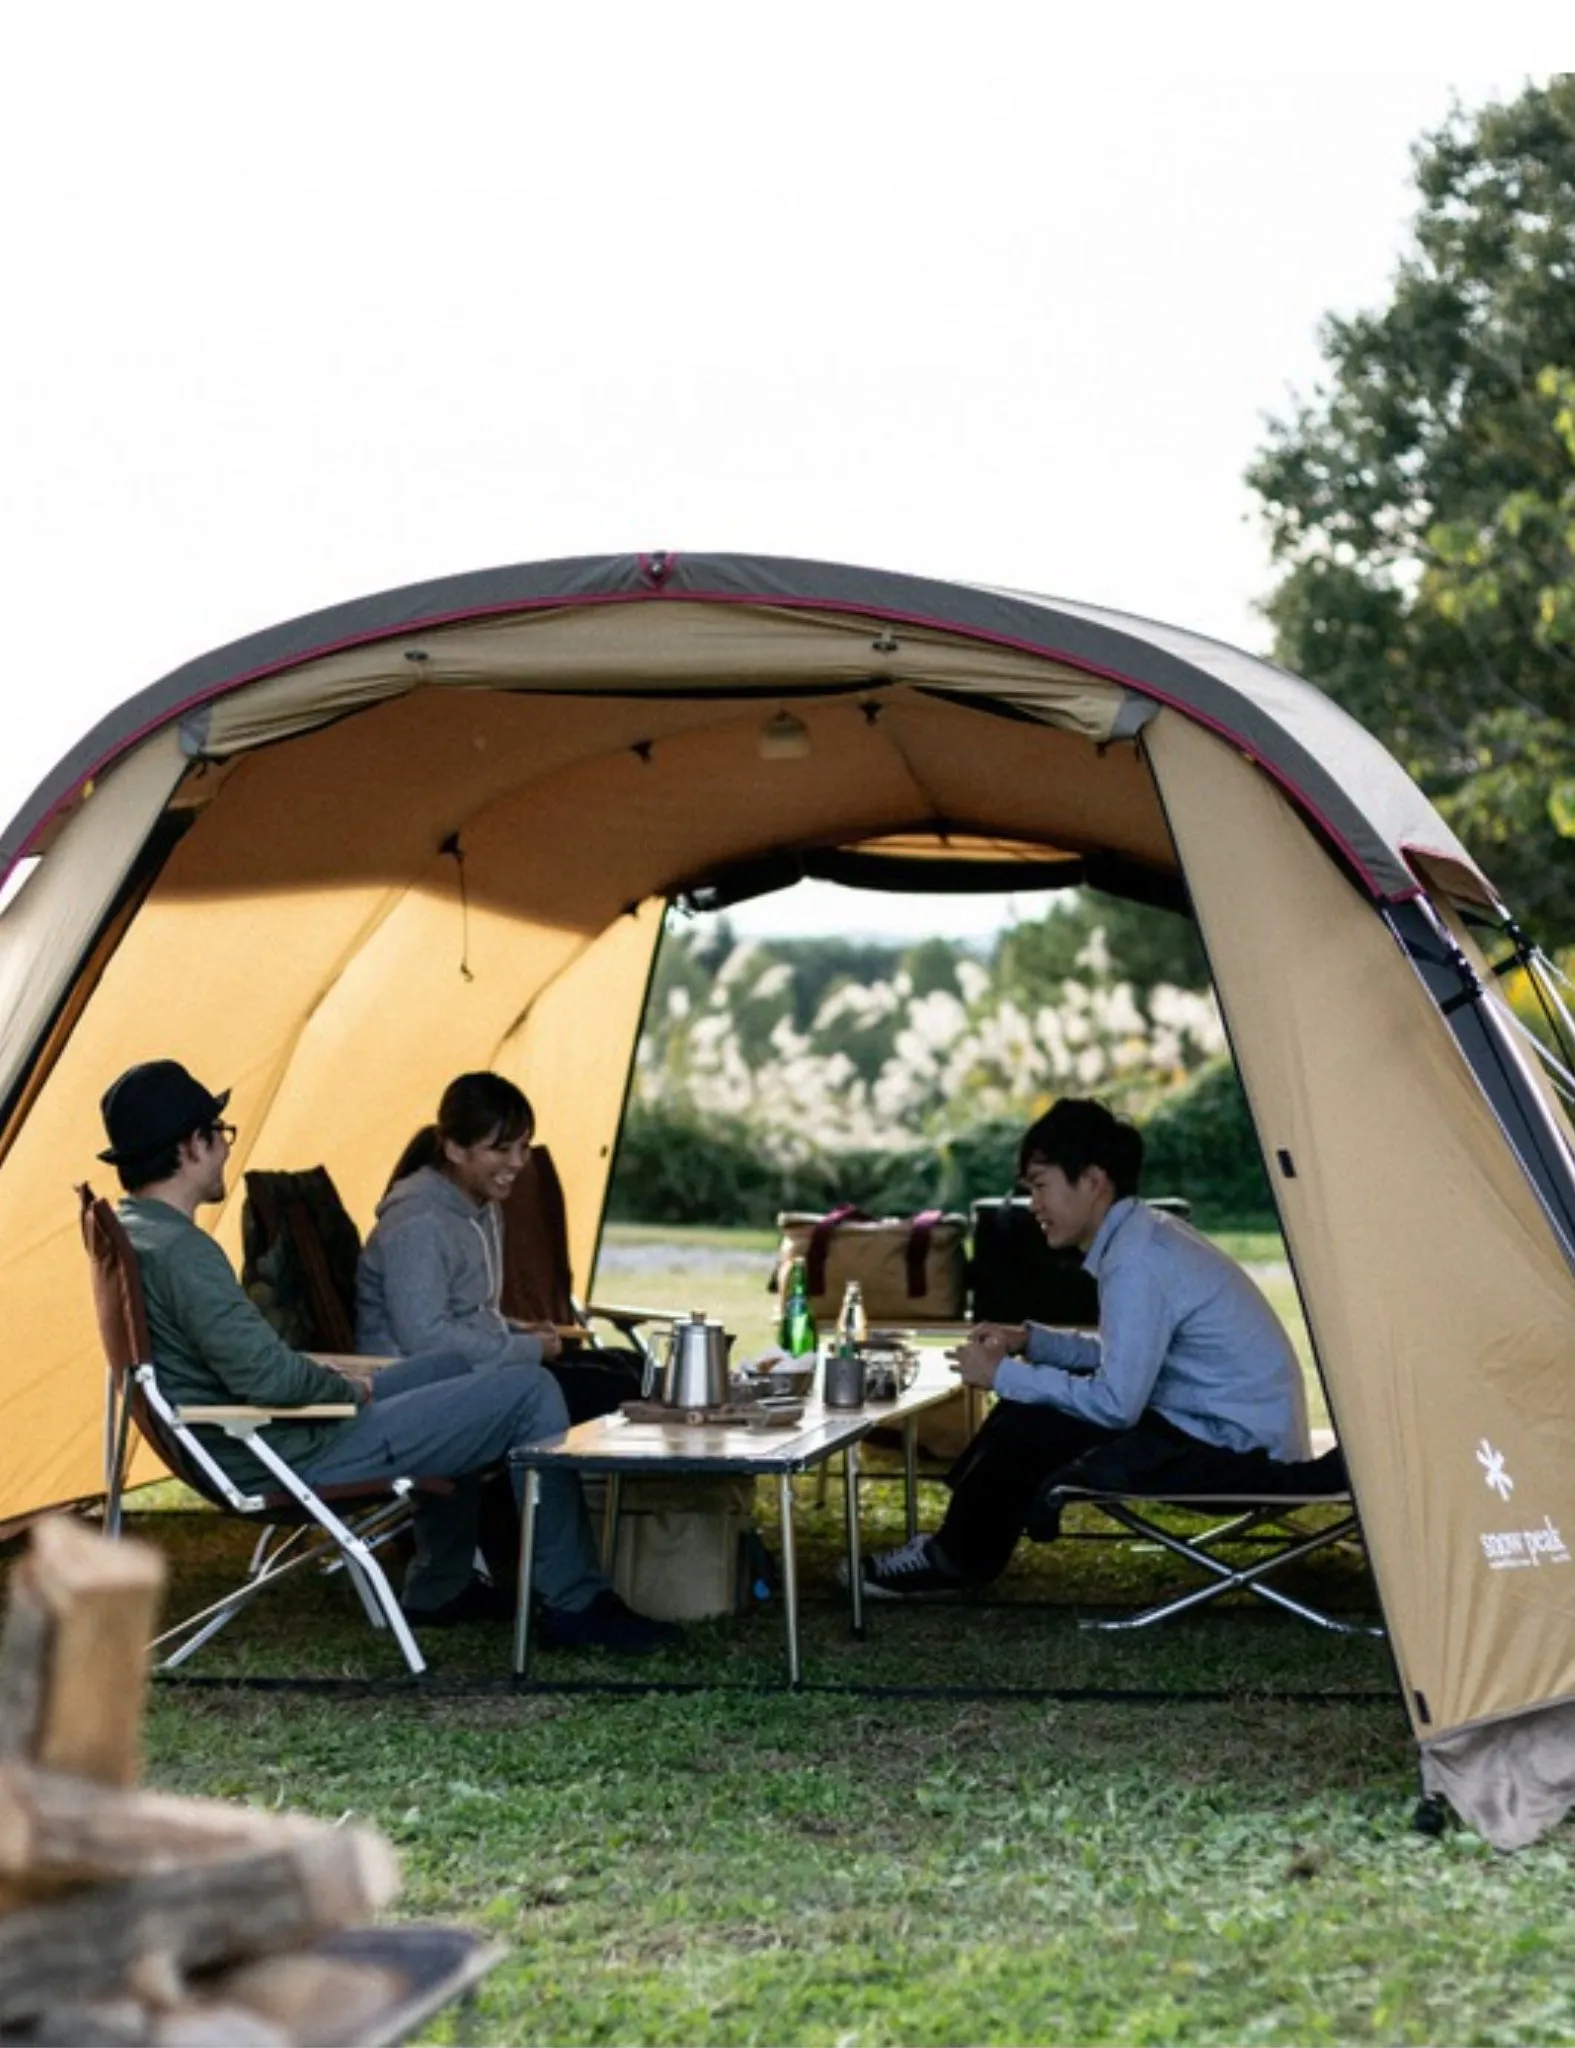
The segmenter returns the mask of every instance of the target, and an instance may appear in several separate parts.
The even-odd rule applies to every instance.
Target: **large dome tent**
[[[70,1188],[99,1150],[98,1095],[130,1061],[170,1054],[233,1095],[240,1167],[326,1162],[364,1225],[400,1142],[457,1067],[496,1066],[531,1092],[564,1179],[576,1270],[590,1270],[646,991],[667,903],[708,891],[715,901],[807,871],[881,883],[1078,879],[1196,916],[1279,1209],[1332,1414],[1344,1445],[1406,1702],[1430,1779],[1496,1843],[1527,1841],[1575,1800],[1575,1453],[1575,1166],[1569,1125],[1523,1042],[1480,949],[1508,920],[1472,858],[1384,749],[1312,686],[1238,650],[1169,626],[1069,602],[801,560],[651,554],[520,565],[392,591],[278,626],[186,665],[114,711],[47,778],[0,841],[0,873],[27,864],[0,917],[0,1303],[7,1332],[0,1518],[93,1492],[102,1438],[95,1340]],[[217,1236],[237,1251],[239,1195],[217,1215]],[[784,749],[766,731],[786,711],[803,731]]]

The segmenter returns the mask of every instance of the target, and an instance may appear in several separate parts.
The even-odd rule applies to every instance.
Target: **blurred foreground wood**
[[[363,1927],[399,1890],[397,1858],[378,1832],[138,1788],[149,1644],[165,1576],[159,1553],[133,1542],[111,1543],[63,1515],[37,1524],[29,1553],[15,1569],[0,1650],[0,2042],[143,2048],[373,2047],[401,2040],[499,1961],[501,1951],[461,1929]]]

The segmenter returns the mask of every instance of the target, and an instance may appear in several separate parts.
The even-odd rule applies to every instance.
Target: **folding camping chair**
[[[407,1524],[417,1494],[448,1494],[451,1481],[404,1476],[385,1483],[313,1487],[267,1442],[266,1429],[275,1419],[347,1419],[356,1413],[353,1401],[277,1409],[249,1405],[173,1406],[157,1387],[138,1262],[129,1240],[112,1207],[84,1183],[77,1188],[82,1233],[91,1266],[94,1301],[107,1365],[104,1458],[107,1534],[119,1536],[132,1426],[174,1475],[225,1514],[263,1526],[240,1586],[159,1636],[152,1648],[174,1645],[157,1668],[172,1670],[220,1631],[267,1586],[307,1564],[327,1560],[329,1570],[343,1566],[373,1627],[390,1627],[412,1674],[427,1667],[374,1551]],[[219,1466],[197,1431],[208,1425],[244,1443],[277,1484],[246,1492]]]
[[[242,1287],[270,1322],[293,1348],[338,1356],[355,1353],[355,1285],[361,1238],[325,1165],[299,1170],[247,1170],[242,1215]]]
[[[589,1342],[593,1323],[606,1323],[628,1345],[642,1364],[651,1356],[641,1326],[651,1323],[671,1324],[675,1311],[581,1302],[575,1295],[562,1184],[549,1148],[535,1143],[528,1148],[522,1168],[503,1207],[504,1246],[501,1306],[504,1313],[519,1320],[551,1322],[568,1334],[583,1335]]]
[[[1245,1592],[1318,1627],[1337,1633],[1382,1636],[1382,1626],[1344,1620],[1269,1582],[1276,1573],[1311,1556],[1361,1539],[1342,1454],[1334,1447],[1315,1460],[1277,1467],[1261,1453],[1220,1454],[1221,1484],[1202,1491],[1136,1484],[1110,1487],[1064,1481],[1045,1485],[1026,1533],[1033,1540],[1050,1540],[1059,1533],[1060,1510],[1073,1505],[1089,1506],[1133,1536],[1188,1562],[1202,1574],[1204,1583],[1167,1596],[1136,1614],[1084,1621],[1083,1626],[1102,1631],[1134,1630],[1156,1624],[1234,1592]],[[1184,1532],[1168,1526],[1157,1515],[1174,1511],[1201,1525]],[[1260,1552],[1250,1563],[1232,1563],[1222,1552],[1246,1545]],[[1327,1522],[1308,1521],[1310,1512],[1335,1510]],[[1232,1461],[1239,1467],[1240,1486],[1229,1483]]]

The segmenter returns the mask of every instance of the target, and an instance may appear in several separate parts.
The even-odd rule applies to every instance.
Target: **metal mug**
[[[861,1353],[851,1348],[840,1348],[829,1353],[825,1360],[823,1372],[823,1399],[826,1406],[844,1409],[859,1408],[865,1401],[865,1363]]]

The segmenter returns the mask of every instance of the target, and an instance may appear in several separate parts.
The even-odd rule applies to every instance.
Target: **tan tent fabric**
[[[0,916],[0,1098],[9,1091],[39,1032],[76,973],[83,950],[111,904],[147,834],[150,819],[162,807],[187,766],[175,729],[167,728],[153,736],[101,781],[54,839],[21,890]]]
[[[102,1143],[96,1104],[106,1082],[133,1060],[171,1054],[232,1096],[241,1135],[234,1168],[328,1166],[363,1230],[405,1137],[431,1113],[445,1080],[465,1067],[499,1065],[531,1092],[565,1182],[576,1271],[587,1280],[661,900],[686,879],[787,844],[822,845],[969,824],[1033,842],[1054,813],[1059,846],[1110,846],[1161,873],[1173,860],[1147,770],[1130,741],[1097,748],[1057,728],[998,719],[903,689],[888,691],[873,725],[855,697],[794,700],[812,738],[806,761],[762,761],[758,738],[770,701],[715,704],[425,689],[238,759],[223,776],[199,778],[201,803],[75,1026],[0,1175],[0,1322],[30,1331],[29,1386],[10,1393],[0,1468],[0,1515],[90,1490],[97,1482],[99,1386],[69,1192]],[[239,1196],[213,1219],[219,1241],[238,1253]],[[456,861],[437,850],[450,831],[460,835],[466,902]]]
[[[1265,1148],[1340,1438],[1348,1455],[1413,1720],[1423,1738],[1575,1693],[1575,1291],[1552,1230],[1438,1011],[1385,926],[1327,860],[1309,858],[1310,836],[1279,795],[1218,741],[1166,713],[1145,736],[1192,889],[1237,1057]]]
[[[905,683],[986,696],[1097,741],[1111,738],[1125,706],[1130,732],[1147,710],[1118,685],[1042,657],[907,626],[888,630],[865,619],[831,612],[671,601],[657,605],[599,604],[442,626],[330,655],[226,696],[199,716],[203,752],[218,758],[263,744],[415,688],[627,692],[646,696],[678,687],[700,694],[760,685],[787,691],[826,686],[886,688]]]

